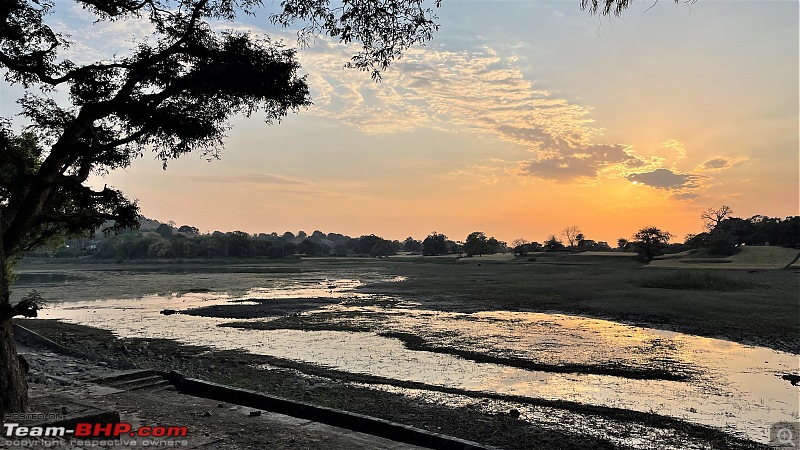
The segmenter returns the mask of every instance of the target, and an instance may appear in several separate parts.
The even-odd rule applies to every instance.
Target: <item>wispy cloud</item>
[[[665,168],[661,168],[647,172],[630,174],[626,178],[635,184],[643,184],[655,188],[669,191],[674,190],[684,190],[697,188],[703,176],[689,173],[677,173]]]
[[[253,173],[233,176],[207,175],[188,175],[184,176],[185,180],[206,183],[244,184],[283,185],[308,185],[309,183],[304,181],[292,179],[278,175]]]
[[[718,156],[707,161],[697,167],[695,171],[704,172],[718,172],[735,166],[746,161],[749,158],[743,157],[730,157]]]

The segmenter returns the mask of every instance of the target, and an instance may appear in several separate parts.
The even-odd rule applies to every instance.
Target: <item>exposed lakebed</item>
[[[110,330],[124,338],[169,338],[185,343],[224,349],[235,349],[326,366],[332,369],[430,385],[514,396],[561,400],[654,413],[716,427],[761,442],[768,442],[770,424],[783,420],[798,421],[798,389],[779,377],[797,371],[798,355],[724,341],[567,315],[501,311],[487,311],[469,314],[422,309],[411,299],[360,293],[356,288],[370,279],[324,278],[317,274],[293,275],[241,293],[195,292],[56,304],[42,313],[42,318],[53,318]],[[178,310],[184,314],[162,315],[164,309]]]

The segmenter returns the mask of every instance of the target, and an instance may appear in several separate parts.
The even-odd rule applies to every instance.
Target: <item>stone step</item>
[[[107,385],[115,388],[129,391],[148,388],[151,389],[162,388],[169,385],[168,381],[159,376],[151,376],[135,379],[115,382]]]
[[[155,376],[159,376],[157,372],[149,369],[135,369],[131,370],[120,371],[110,375],[90,380],[88,381],[90,382],[99,384],[110,385],[116,382],[119,382]]]
[[[116,373],[112,375],[96,379],[90,381],[94,383],[111,387],[122,390],[129,391],[144,389],[154,390],[159,389],[163,389],[171,385],[170,383],[155,371],[147,369],[139,369]]]

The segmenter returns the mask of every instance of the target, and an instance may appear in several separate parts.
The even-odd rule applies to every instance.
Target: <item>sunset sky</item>
[[[234,120],[222,160],[208,163],[198,155],[186,155],[163,171],[160,162],[147,156],[127,170],[114,172],[94,183],[115,186],[138,200],[145,216],[195,226],[203,231],[292,232],[321,230],[354,236],[372,233],[400,240],[410,235],[421,240],[434,229],[457,241],[476,229],[509,242],[519,237],[540,242],[567,226],[577,224],[588,238],[613,243],[650,224],[682,237],[701,231],[700,211],[728,204],[739,217],[763,214],[782,217],[799,214],[798,105],[798,3],[794,1],[698,1],[693,4],[639,0],[619,18],[600,18],[580,10],[578,1],[444,1],[439,13],[441,28],[427,46],[411,50],[375,84],[366,73],[341,68],[354,49],[322,39],[297,53],[312,89],[313,106],[270,127],[258,115]],[[61,27],[82,43],[71,49],[73,59],[88,61],[122,51],[139,26],[133,23],[92,24],[85,12],[66,3],[55,13]],[[272,28],[264,14],[233,26],[286,39],[287,44],[295,47],[294,32]],[[14,102],[22,90],[3,84],[0,106],[5,117],[19,110]]]

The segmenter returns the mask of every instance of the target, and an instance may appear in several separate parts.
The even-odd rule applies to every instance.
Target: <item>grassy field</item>
[[[784,269],[797,260],[800,250],[788,248],[774,247],[762,247],[755,246],[740,248],[737,254],[722,258],[696,258],[691,251],[676,255],[667,255],[652,262],[648,267],[659,268],[675,268],[690,269],[699,268],[703,269],[714,268],[720,268],[750,270],[777,269]]]

